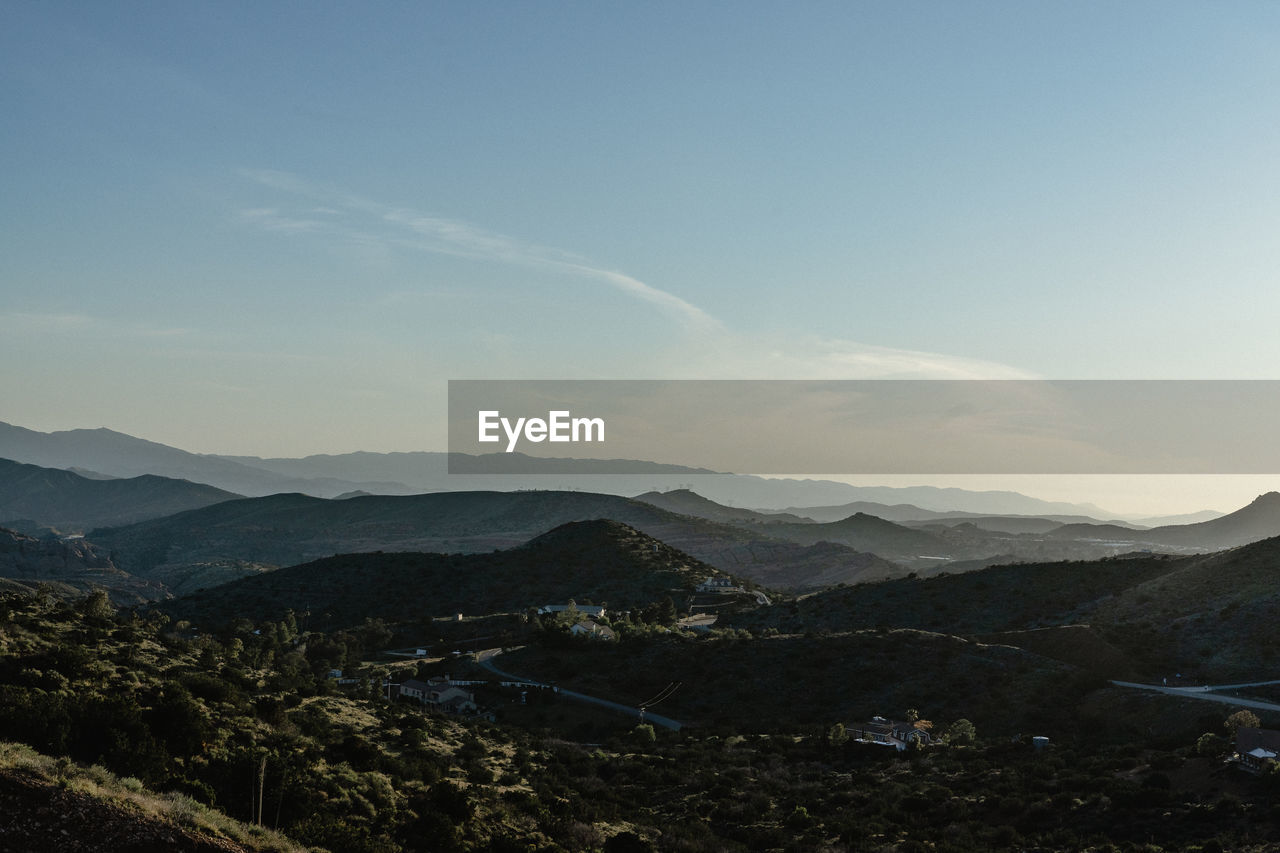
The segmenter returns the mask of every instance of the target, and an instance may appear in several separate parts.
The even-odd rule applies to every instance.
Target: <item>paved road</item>
[[[507,673],[493,664],[492,659],[502,653],[502,649],[490,649],[478,653],[476,659],[481,666],[506,680],[522,682],[555,689],[558,695],[601,706],[633,716],[640,720],[671,730],[681,730],[682,724],[676,720],[634,707],[629,706],[559,687],[532,679]]]
[[[1244,707],[1275,711],[1280,711],[1280,704],[1261,700],[1247,699],[1207,692],[1211,690],[1229,689],[1236,687],[1262,686],[1279,682],[1271,681],[1246,684],[1191,687],[1175,687],[1119,681],[1112,680],[1112,685],[1139,689],[1187,698],[1197,699]]]

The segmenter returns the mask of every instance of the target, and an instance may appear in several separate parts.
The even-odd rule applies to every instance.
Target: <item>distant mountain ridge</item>
[[[1134,530],[1106,524],[1079,524],[1065,525],[1048,534],[1056,538],[1109,538],[1151,545],[1203,551],[1213,551],[1236,547],[1280,534],[1280,492],[1272,491],[1259,496],[1243,508],[1211,520],[1196,523],[1160,526],[1142,530]]]
[[[108,477],[132,477],[147,473],[199,482],[248,496],[295,492],[327,498],[355,491],[402,495],[444,491],[540,489],[634,495],[651,491],[666,492],[696,483],[696,492],[722,504],[742,507],[835,506],[857,500],[894,504],[908,502],[939,511],[977,512],[986,515],[1051,513],[1106,518],[1113,516],[1095,507],[1042,501],[1012,492],[979,492],[929,487],[858,487],[832,480],[767,478],[745,474],[710,474],[701,469],[634,461],[631,474],[602,474],[593,460],[547,460],[539,465],[546,473],[517,476],[491,474],[449,475],[447,453],[423,451],[383,453],[364,452],[289,458],[196,454],[108,429],[81,429],[44,433],[0,422],[0,457],[51,468],[80,468]],[[838,520],[859,511],[882,515],[864,507],[819,520]],[[781,511],[809,515],[803,509]]]
[[[864,513],[898,523],[993,518],[1047,519],[1058,523],[1102,523],[1104,512],[1097,516],[1060,512],[1063,507],[1081,508],[1077,505],[1042,502],[1014,493],[975,493],[968,494],[976,495],[993,494],[1001,496],[990,502],[994,506],[1021,506],[1029,508],[1035,503],[1044,503],[1043,511],[1016,512],[1008,509],[998,512],[987,510],[965,510],[952,507],[940,509],[929,509],[910,503],[887,504],[872,500],[858,500],[836,505],[800,507],[789,507],[782,512],[810,518],[816,521],[827,522],[841,520],[857,513]],[[1129,524],[1128,522],[1111,519],[1111,523]],[[1006,499],[1005,495],[1017,495]]]
[[[677,489],[666,492],[651,491],[638,495],[633,499],[675,512],[716,521],[762,523],[770,524],[783,522],[800,523],[810,523],[812,519],[789,513],[765,513],[749,509],[726,506],[703,496],[689,489]]]
[[[238,494],[259,495],[305,490],[328,495],[381,484],[363,484],[287,477],[221,457],[196,454],[108,429],[81,429],[44,433],[0,422],[0,457],[54,469],[85,468],[106,477],[129,478],[150,474],[204,484]],[[384,484],[403,493],[410,490],[398,484]]]

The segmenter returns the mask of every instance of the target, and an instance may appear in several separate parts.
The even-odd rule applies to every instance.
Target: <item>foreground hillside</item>
[[[1136,845],[1259,853],[1280,841],[1270,809],[1273,784],[1223,768],[1221,731],[1223,715],[1161,725],[1159,743],[1140,740],[1159,704],[1187,702],[1159,697],[1103,710],[1069,670],[1013,650],[911,632],[804,638],[625,636],[616,649],[573,641],[549,623],[529,634],[547,665],[580,670],[561,674],[573,687],[590,688],[612,666],[619,682],[641,687],[684,682],[671,696],[698,723],[677,734],[637,726],[634,716],[589,708],[554,693],[477,687],[498,723],[450,716],[386,700],[383,680],[438,674],[440,664],[375,662],[386,631],[375,623],[335,634],[300,631],[295,621],[240,622],[197,635],[161,618],[112,613],[100,595],[72,607],[31,597],[0,598],[0,724],[8,737],[54,757],[55,773],[75,792],[83,775],[109,789],[165,791],[181,829],[194,819],[218,829],[224,848],[280,845],[251,830],[237,837],[217,813],[278,829],[298,844],[339,853],[414,851],[786,851],[839,850],[934,851],[1098,850]],[[942,745],[905,753],[855,742],[849,734],[871,712],[902,716],[915,707]],[[57,849],[121,850],[110,833],[128,816],[42,789],[21,800],[37,809],[45,796],[62,813],[75,809],[98,825],[63,824],[74,836]],[[3,837],[27,838],[32,812],[19,808],[0,812]],[[189,838],[175,829],[157,846],[134,849],[183,849]],[[1049,734],[1054,745],[1047,753],[1032,750],[1027,733]],[[326,675],[335,664],[355,678],[342,689]],[[973,701],[973,722],[950,716]],[[73,770],[62,757],[102,769]],[[513,655],[512,664],[534,665],[539,659]]]
[[[791,731],[831,725],[833,721],[866,719],[890,709],[916,708],[939,723],[967,717],[985,731],[1016,731],[1063,722],[1057,712],[1083,689],[1099,682],[1082,683],[1076,669],[1008,645],[988,645],[943,634],[898,629],[817,636],[788,635],[764,637],[725,636],[697,641],[686,638],[652,639],[643,644],[588,644],[565,648],[535,645],[501,657],[502,668],[544,680],[566,683],[634,707],[675,681],[682,685],[654,710],[674,719],[739,730]]]
[[[305,849],[276,833],[230,819],[183,794],[157,795],[147,791],[134,778],[121,779],[101,766],[85,767],[47,756],[20,744],[0,742],[0,816],[0,842],[5,850],[35,851],[56,849],[68,853],[97,853],[101,851],[170,851],[184,853],[305,853]]]

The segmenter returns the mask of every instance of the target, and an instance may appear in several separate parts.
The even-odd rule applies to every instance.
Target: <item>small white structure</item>
[[[706,579],[696,587],[696,592],[726,592],[741,591],[741,587],[734,582],[732,578],[713,576]]]
[[[591,605],[576,605],[571,605],[576,611],[585,616],[592,619],[600,619],[606,617],[606,610],[605,606]],[[538,609],[539,615],[552,614],[557,614],[565,612],[570,609],[570,605],[566,604],[564,605],[546,605]]]

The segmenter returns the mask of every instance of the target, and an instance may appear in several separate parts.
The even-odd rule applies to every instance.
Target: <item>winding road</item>
[[[1275,711],[1280,711],[1280,703],[1222,695],[1212,691],[1239,689],[1280,684],[1280,680],[1269,680],[1235,684],[1175,687],[1112,680],[1111,685],[1162,693],[1187,698],[1197,699],[1244,707]]]
[[[525,677],[511,674],[499,669],[492,663],[492,659],[504,651],[499,648],[481,651],[476,654],[476,660],[482,667],[506,680],[522,682],[555,690],[557,695],[600,706],[636,717],[640,722],[645,722],[671,730],[677,731],[682,728],[682,722],[644,710],[559,687],[548,683]]]

